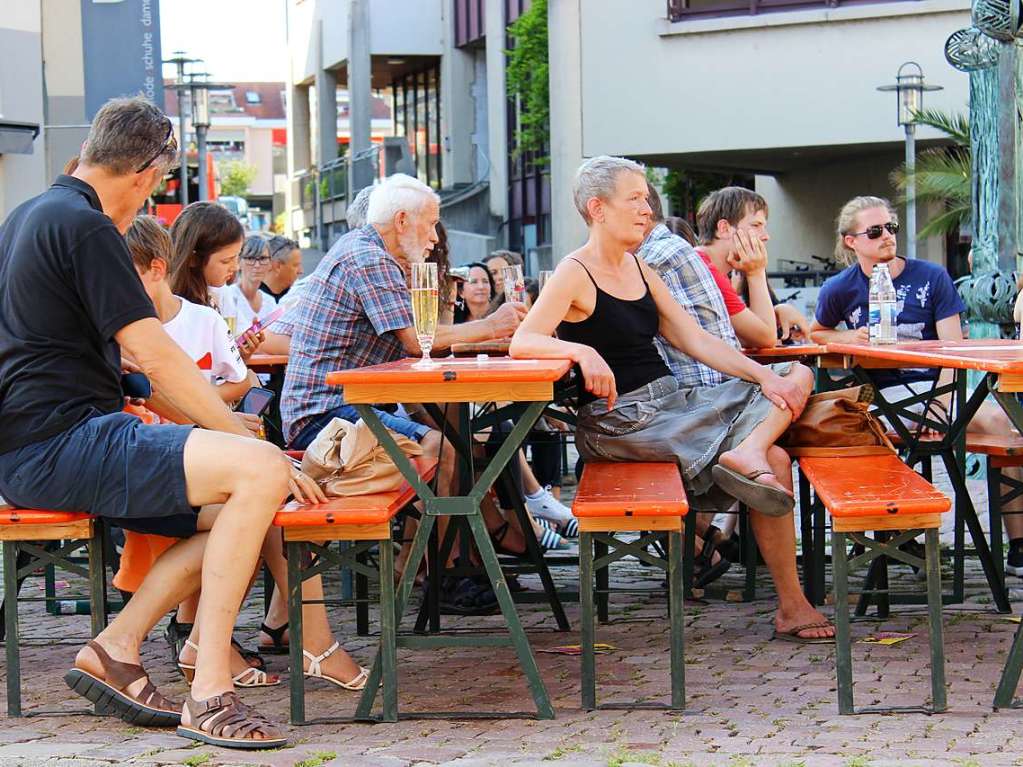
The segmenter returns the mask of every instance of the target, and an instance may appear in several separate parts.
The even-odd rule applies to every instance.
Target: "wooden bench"
[[[683,710],[685,704],[682,569],[682,528],[688,505],[678,466],[673,463],[586,463],[572,508],[580,526],[580,597],[582,612],[581,645],[582,652],[581,693],[583,709],[597,709],[595,656],[594,571],[605,571],[611,563],[630,554],[667,572],[670,621],[670,652],[671,710]],[[666,534],[668,538],[668,561],[647,552],[646,546]],[[600,708],[661,708],[665,706],[640,703],[611,703]],[[616,534],[624,532],[643,532],[638,540],[630,542],[619,539]],[[595,559],[594,551],[599,544],[603,552]]]
[[[380,652],[383,692],[383,721],[397,721],[396,630],[397,624],[391,522],[398,513],[416,498],[413,488],[405,482],[398,491],[332,499],[326,503],[302,505],[291,501],[275,515],[274,524],[283,529],[287,557],[290,660],[290,707],[292,724],[305,724],[305,679],[302,672],[303,656],[302,583],[334,566],[351,568],[358,575],[378,578],[380,593]],[[436,471],[437,459],[420,457],[413,460],[421,476],[429,480]],[[365,556],[374,546],[378,547],[378,569],[375,573],[365,560]],[[351,546],[340,551],[328,548],[331,541],[351,542]],[[316,560],[310,564],[305,562],[308,552],[316,553]],[[372,675],[367,684],[378,684]]]
[[[896,454],[876,456],[804,457],[799,459],[800,467],[821,502],[832,518],[832,552],[836,639],[836,663],[839,713],[846,714],[890,711],[938,713],[946,710],[939,547],[940,515],[952,507],[949,499],[901,461]],[[926,573],[931,661],[931,707],[854,709],[850,625],[848,603],[848,571],[868,564],[879,556],[887,556],[924,569]],[[925,533],[925,557],[924,561],[898,549],[901,544],[921,533]],[[847,554],[847,538],[864,546],[865,552],[849,560]],[[875,539],[867,535],[870,531],[882,531]],[[889,540],[890,531],[901,531]]]
[[[85,513],[22,509],[0,505],[0,539],[3,548],[5,646],[7,670],[7,712],[10,717],[22,717],[20,682],[20,648],[18,602],[46,600],[51,598],[19,598],[20,584],[27,576],[42,566],[50,565],[89,579],[92,636],[96,635],[105,628],[107,611],[102,526],[101,521]],[[71,555],[84,547],[88,555],[87,567],[71,560]],[[46,547],[45,542],[54,542],[56,547]]]

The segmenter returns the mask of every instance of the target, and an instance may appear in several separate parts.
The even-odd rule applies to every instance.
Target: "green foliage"
[[[972,215],[972,163],[968,117],[962,113],[948,114],[934,110],[925,110],[915,115],[916,124],[932,127],[942,132],[953,142],[953,146],[926,149],[917,155],[915,171],[910,175],[903,163],[891,175],[892,184],[900,191],[900,202],[906,202],[906,191],[911,178],[916,183],[915,197],[918,202],[937,202],[945,206],[945,211],[931,220],[919,232],[918,238],[947,234],[960,228],[970,220]]]
[[[545,761],[554,761],[559,760],[571,753],[582,751],[582,745],[578,744],[565,744],[557,747],[551,752],[542,758]]]
[[[507,51],[506,87],[509,97],[518,100],[520,107],[518,124],[515,131],[516,157],[522,153],[543,151],[549,137],[550,99],[549,88],[549,60],[547,14],[548,0],[533,0],[529,9],[508,27],[508,33],[514,42],[512,49]]]
[[[311,756],[296,763],[294,767],[319,767],[336,758],[336,752],[321,751],[323,752],[314,752]]]
[[[258,172],[255,167],[242,161],[225,161],[218,165],[221,183],[221,195],[244,197],[248,194],[249,189]]]
[[[669,170],[665,176],[662,190],[671,202],[673,214],[686,218],[695,223],[695,216],[700,202],[710,193],[725,186],[737,185],[752,188],[751,178],[739,175],[686,170]]]
[[[200,767],[208,762],[212,759],[212,754],[205,752],[187,758],[181,763],[187,767]]]

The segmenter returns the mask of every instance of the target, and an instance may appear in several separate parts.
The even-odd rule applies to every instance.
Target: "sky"
[[[170,58],[173,51],[184,50],[190,57],[204,59],[203,71],[210,72],[211,79],[222,82],[267,81],[286,81],[288,61],[286,37],[286,0],[160,0],[161,45],[163,59]],[[174,77],[174,66],[165,66],[164,77]]]

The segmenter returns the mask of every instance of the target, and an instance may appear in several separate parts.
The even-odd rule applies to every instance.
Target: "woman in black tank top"
[[[721,340],[706,333],[676,301],[656,273],[632,255],[652,227],[643,167],[622,158],[599,157],[586,161],[577,173],[573,197],[590,230],[588,243],[562,261],[513,338],[510,353],[516,357],[571,358],[578,366],[586,385],[578,416],[576,443],[583,459],[613,461],[675,461],[680,467],[690,507],[697,512],[726,511],[737,498],[752,509],[758,540],[778,593],[778,608],[774,621],[776,636],[800,642],[833,641],[834,629],[804,597],[795,568],[795,544],[792,520],[791,462],[786,452],[774,444],[803,406],[813,383],[811,372],[798,364],[779,369],[783,375],[753,362]],[[731,377],[719,385],[680,388],[658,355],[653,341],[656,337]]]
[[[591,230],[587,244],[562,261],[512,340],[511,356],[570,358],[578,365],[586,386],[581,395],[577,442],[583,458],[609,460],[678,460],[694,507],[727,509],[735,497],[761,512],[779,517],[792,511],[791,477],[775,475],[767,452],[803,406],[813,381],[801,366],[794,375],[782,376],[752,361],[721,340],[705,332],[675,300],[657,274],[631,254],[645,238],[650,218],[645,177],[634,163],[616,158],[593,158],[578,173],[576,201]],[[680,390],[653,343],[657,334],[683,352],[733,378],[734,385]]]

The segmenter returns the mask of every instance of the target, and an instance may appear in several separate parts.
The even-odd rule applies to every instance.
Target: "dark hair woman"
[[[490,272],[484,263],[474,262],[467,265],[469,271],[468,278],[462,288],[462,306],[456,308],[454,322],[458,323],[481,319],[487,316],[492,311],[492,303],[497,293],[496,287]]]
[[[217,308],[209,288],[221,287],[229,282],[238,270],[238,257],[243,243],[244,231],[238,219],[222,205],[210,202],[197,202],[186,206],[170,229],[173,247],[170,284],[175,294],[192,302]]]

